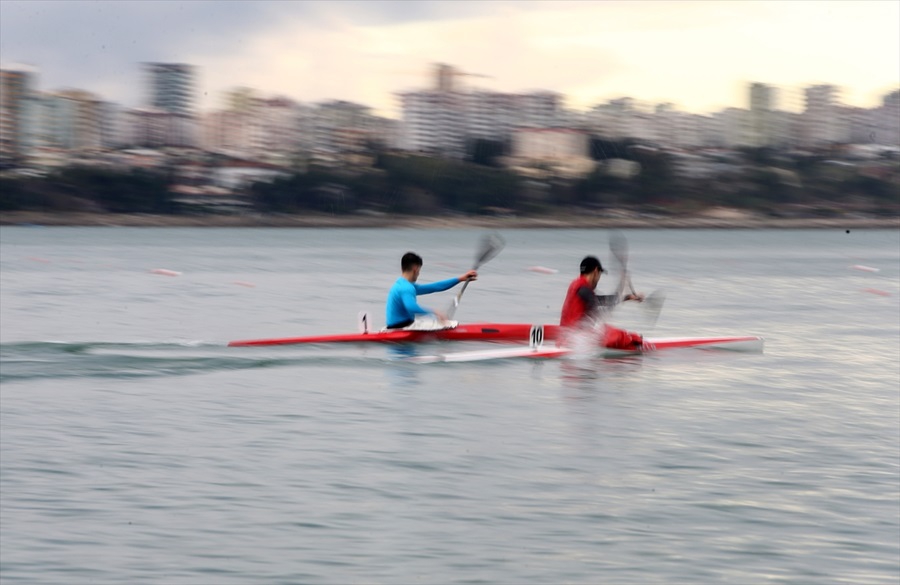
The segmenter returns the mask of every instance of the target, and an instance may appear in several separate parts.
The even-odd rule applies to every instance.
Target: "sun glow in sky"
[[[728,107],[747,107],[748,84],[757,81],[780,87],[779,108],[795,111],[802,109],[802,88],[822,82],[839,86],[843,104],[876,107],[886,93],[900,88],[900,2],[893,0],[855,1],[542,1],[354,2],[301,1],[215,2],[135,1],[125,2],[2,0],[0,7],[0,57],[4,63],[26,63],[38,68],[40,89],[83,88],[128,106],[140,104],[141,61],[185,62],[198,66],[199,108],[221,107],[223,91],[239,86],[253,87],[263,96],[281,95],[305,102],[340,99],[363,103],[390,117],[400,116],[396,92],[431,87],[431,64],[441,62],[490,77],[460,77],[468,87],[507,92],[547,89],[563,94],[569,107],[582,110],[625,95],[649,104],[670,102],[686,112],[705,113]]]

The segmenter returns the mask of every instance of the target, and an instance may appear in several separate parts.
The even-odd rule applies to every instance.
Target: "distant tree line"
[[[520,190],[520,180],[514,173],[468,162],[420,156],[402,156],[380,153],[371,169],[341,171],[313,167],[306,172],[268,183],[254,183],[250,189],[250,197],[255,207],[262,211],[279,212],[297,212],[311,210],[333,213],[347,213],[363,210],[416,214],[431,214],[443,211],[453,211],[471,214],[487,213],[495,209],[513,209],[517,207],[517,196]]]
[[[174,214],[179,212],[179,207],[174,201],[169,189],[169,178],[166,173],[142,170],[114,171],[92,167],[75,166],[64,168],[45,177],[0,178],[0,211],[42,211],[132,213]]]
[[[724,161],[718,173],[692,178],[676,171],[677,160],[667,152],[628,141],[591,141],[591,156],[598,163],[594,171],[580,179],[568,179],[550,174],[530,180],[502,167],[501,162],[509,147],[499,141],[473,140],[464,160],[378,152],[371,168],[332,168],[313,165],[301,172],[269,182],[253,183],[243,194],[258,212],[348,214],[362,211],[430,215],[445,213],[484,214],[509,213],[533,215],[561,208],[573,210],[620,207],[666,214],[689,213],[712,206],[728,206],[776,214],[792,207],[823,215],[849,209],[889,215],[900,215],[900,169],[897,164],[883,166],[887,171],[877,176],[860,174],[854,166],[836,163],[824,155],[788,156],[771,149],[746,149],[736,154],[736,160]],[[171,171],[117,171],[87,167],[68,167],[43,178],[0,178],[0,211],[41,210],[173,214],[198,212],[181,204],[169,188],[173,181]],[[631,175],[610,171],[610,160],[628,161],[637,171]]]

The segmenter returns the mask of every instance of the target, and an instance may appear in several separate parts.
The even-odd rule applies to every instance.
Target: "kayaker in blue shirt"
[[[417,304],[416,296],[420,294],[428,294],[447,290],[461,282],[477,280],[477,274],[476,270],[470,270],[461,276],[447,279],[428,284],[416,284],[423,264],[422,257],[412,252],[407,252],[401,259],[401,267],[402,273],[389,291],[386,307],[386,321],[388,329],[396,329],[405,327],[413,323],[416,315],[432,314],[442,321],[446,321],[446,316],[441,312],[424,308]]]

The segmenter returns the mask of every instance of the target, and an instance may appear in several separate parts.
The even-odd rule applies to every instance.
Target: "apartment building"
[[[242,158],[276,159],[283,158],[296,151],[301,129],[298,125],[298,103],[286,98],[263,99],[251,96],[247,99],[228,99],[228,109],[206,113],[202,116],[200,124],[200,146],[206,150],[223,153]]]
[[[98,150],[102,145],[102,102],[98,96],[82,90],[72,89],[41,94],[42,114],[39,121],[40,133],[39,144],[69,150]]]
[[[436,68],[434,88],[427,90],[401,92],[395,95],[400,99],[402,114],[402,130],[401,147],[407,150],[454,157],[464,157],[469,140],[486,139],[510,142],[516,129],[529,127],[544,128],[558,126],[563,119],[562,95],[548,91],[506,93],[482,90],[467,90],[455,82],[458,77],[469,75],[448,65],[439,64]]]
[[[594,106],[587,114],[587,127],[594,134],[608,140],[619,140],[632,139],[653,143],[661,143],[677,137],[677,118],[671,104],[660,104],[655,109],[628,96],[608,101],[607,103]]]
[[[35,69],[25,66],[17,66],[0,70],[0,161],[10,161],[19,160],[25,155],[30,122],[33,115],[32,109],[37,73]]]
[[[25,65],[0,70],[0,155],[8,164],[27,159],[36,149],[85,150],[131,146],[155,148],[171,146],[193,147],[276,163],[296,159],[299,153],[318,156],[323,160],[346,154],[360,154],[373,144],[444,156],[463,157],[473,139],[501,140],[513,147],[516,140],[542,129],[578,129],[609,140],[633,140],[680,149],[743,147],[825,147],[834,143],[848,143],[900,146],[900,90],[885,94],[881,106],[869,109],[841,106],[837,86],[817,85],[802,90],[806,105],[800,115],[778,109],[779,90],[759,81],[748,85],[748,109],[731,108],[709,115],[686,114],[667,102],[653,106],[625,97],[598,104],[585,113],[569,112],[563,106],[563,95],[549,91],[510,93],[462,88],[459,79],[466,76],[485,77],[439,63],[430,89],[397,93],[402,107],[402,121],[376,117],[367,106],[340,100],[305,105],[285,97],[259,98],[252,89],[242,88],[229,92],[224,109],[196,116],[194,107],[196,71],[193,65],[145,62],[144,108],[127,109],[82,90],[36,91],[37,71]],[[787,99],[802,92],[790,90]]]
[[[149,62],[143,64],[144,86],[144,107],[134,110],[131,115],[132,133],[140,145],[153,146],[195,147],[197,143],[197,127],[194,119],[195,113],[196,78],[195,67],[189,64]]]
[[[832,85],[818,85],[807,87],[804,92],[805,100],[803,134],[800,138],[800,143],[806,146],[819,147],[834,143],[844,142],[849,138],[847,134],[845,120],[841,118],[838,103],[839,91],[837,87]]]
[[[874,127],[870,136],[873,143],[882,145],[900,147],[900,89],[887,94],[883,98],[882,105],[874,110],[872,114],[874,121],[873,125]]]
[[[778,128],[776,121],[777,100],[777,90],[772,86],[758,82],[750,83],[749,92],[749,109],[746,119],[746,144],[753,147],[774,147],[779,141],[776,135]]]
[[[366,151],[375,143],[391,148],[397,146],[395,122],[373,115],[369,107],[341,100],[328,101],[313,105],[299,103],[284,97],[265,99],[251,94],[231,92],[226,100],[226,109],[207,113],[202,116],[200,145],[203,149],[238,157],[264,160],[275,163],[289,163],[313,155],[326,162],[338,156]]]
[[[174,147],[194,147],[196,143],[197,127],[194,117],[172,113],[158,108],[135,108],[124,111],[124,121],[126,128],[126,143],[131,146],[151,148]]]
[[[849,108],[838,104],[838,88],[826,84],[805,88],[805,109],[800,115],[778,109],[776,88],[760,83],[751,83],[748,88],[749,108],[728,108],[708,116],[680,112],[670,104],[660,104],[653,108],[627,97],[594,106],[586,115],[588,129],[596,135],[611,140],[633,139],[677,148],[720,147],[787,147],[796,146],[817,148],[831,144],[853,142],[885,144],[900,144],[900,99],[895,92],[886,96],[881,107],[873,109]]]
[[[144,63],[145,89],[145,106],[174,114],[187,115],[192,115],[194,111],[195,79],[195,69],[192,65],[172,63]]]

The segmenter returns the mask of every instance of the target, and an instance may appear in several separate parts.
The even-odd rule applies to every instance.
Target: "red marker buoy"
[[[540,266],[532,266],[527,269],[533,272],[545,274],[557,274],[558,270],[546,267]]]

